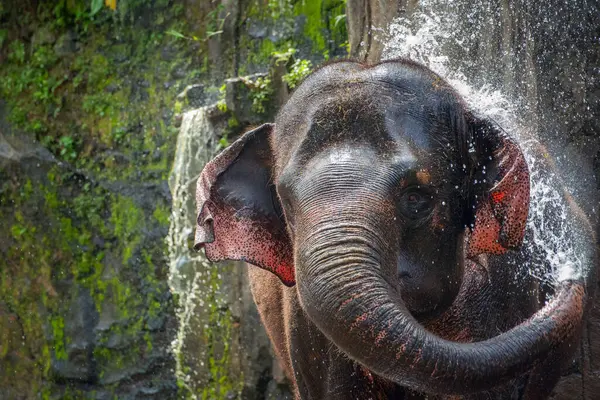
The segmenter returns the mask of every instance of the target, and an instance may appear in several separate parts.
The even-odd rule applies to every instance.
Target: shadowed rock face
[[[386,35],[386,27],[394,18],[403,17],[403,23],[410,24],[413,32],[419,29],[423,21],[416,18],[419,4],[433,8],[436,13],[451,13],[456,16],[457,25],[451,30],[461,37],[462,48],[448,49],[449,65],[456,63],[468,64],[470,68],[462,69],[470,85],[476,86],[486,83],[521,102],[519,113],[533,128],[543,142],[555,156],[560,169],[571,170],[566,174],[578,177],[569,189],[588,214],[597,220],[599,179],[600,171],[600,98],[599,83],[600,48],[596,45],[600,30],[597,20],[600,9],[598,2],[590,0],[566,3],[553,0],[544,4],[530,0],[508,2],[461,0],[451,4],[433,0],[417,2],[412,0],[390,1],[359,0],[348,5],[348,25],[352,56],[375,63],[384,56],[384,48],[391,38]],[[600,301],[596,300],[581,342],[580,355],[555,389],[552,399],[595,399],[600,387]]]
[[[116,185],[101,184],[59,161],[42,146],[24,134],[10,134],[5,124],[0,124],[0,213],[4,229],[0,229],[0,288],[0,385],[3,398],[32,398],[41,390],[60,396],[76,393],[87,396],[93,390],[98,398],[127,395],[154,398],[174,398],[177,388],[172,374],[173,360],[168,348],[176,321],[172,318],[172,299],[165,282],[156,282],[161,266],[149,271],[150,260],[159,260],[165,230],[156,223],[148,222],[128,233],[140,238],[131,248],[131,257],[124,261],[115,229],[107,202],[112,201],[151,213],[155,205],[169,200],[160,189],[141,186],[129,193]],[[149,311],[154,295],[164,308],[162,312]],[[133,276],[144,277],[153,283],[140,284]],[[91,213],[97,213],[95,223],[85,219]]]

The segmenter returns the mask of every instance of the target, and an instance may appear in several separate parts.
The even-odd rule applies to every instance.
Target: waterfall
[[[441,0],[423,0],[410,12],[395,20],[384,33],[385,39],[384,59],[405,57],[422,63],[446,79],[466,100],[472,110],[496,122],[501,128],[520,142],[530,169],[531,198],[528,228],[531,234],[527,235],[524,244],[532,257],[515,276],[524,271],[551,285],[561,279],[559,270],[565,271],[564,265],[582,271],[586,260],[581,260],[582,249],[590,245],[580,238],[580,233],[567,217],[566,200],[561,188],[566,184],[570,191],[576,191],[582,184],[581,173],[559,176],[547,170],[545,161],[539,159],[534,150],[539,144],[541,117],[536,114],[536,84],[532,76],[533,72],[530,37],[526,26],[517,27],[522,34],[518,55],[510,51],[510,45],[505,45],[498,19],[501,12],[516,12],[510,9],[505,10],[483,0],[476,4],[465,1],[448,2]],[[504,69],[492,65],[493,59],[488,52],[496,51],[490,38],[493,34],[494,30],[503,50]],[[544,273],[540,266],[542,262],[551,264],[553,273]],[[519,77],[508,67],[523,68]],[[551,138],[541,137],[546,145]]]
[[[214,156],[216,139],[215,129],[208,117],[208,106],[185,112],[177,141],[175,157],[169,183],[173,200],[168,239],[170,274],[169,281],[172,292],[178,300],[177,316],[179,321],[179,326],[172,348],[176,361],[176,374],[179,386],[194,398],[211,398],[215,390],[219,390],[222,383],[228,381],[227,359],[230,335],[231,316],[228,310],[227,297],[222,289],[222,274],[228,271],[227,266],[210,266],[202,252],[192,250],[196,217],[195,191],[197,178],[205,164]]]

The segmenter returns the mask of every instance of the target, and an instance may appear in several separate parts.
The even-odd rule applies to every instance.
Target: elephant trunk
[[[301,303],[309,318],[347,355],[382,377],[419,391],[443,394],[463,394],[488,389],[505,382],[527,371],[566,341],[572,341],[579,333],[586,296],[586,291],[581,281],[570,278],[559,283],[554,299],[529,319],[505,333],[482,342],[460,343],[445,340],[425,330],[411,315],[403,303],[393,281],[394,260],[386,258],[386,253],[391,253],[389,244],[382,241],[382,218],[374,225],[372,216],[361,218],[357,214],[366,214],[356,209],[334,207],[330,205],[311,208],[327,215],[319,219],[307,218],[298,232],[310,232],[310,234],[296,236],[296,276]]]

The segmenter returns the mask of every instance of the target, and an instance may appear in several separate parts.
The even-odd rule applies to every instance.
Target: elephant
[[[540,399],[548,397],[564,369],[572,360],[596,283],[597,252],[592,224],[566,191],[562,191],[572,225],[568,240],[578,243],[578,260],[565,259],[555,272],[556,280],[550,284],[524,268],[532,262],[549,274],[552,267],[543,257],[528,251],[521,243],[534,234],[527,223],[530,203],[530,171],[519,142],[491,121],[471,110],[453,87],[430,69],[409,60],[397,59],[371,65],[350,61],[334,61],[315,70],[296,88],[273,122],[248,131],[205,166],[198,180],[195,249],[204,248],[209,261],[240,260],[256,266],[249,269],[251,290],[265,328],[297,399],[361,399],[456,398]],[[545,168],[554,168],[550,158],[539,156]]]

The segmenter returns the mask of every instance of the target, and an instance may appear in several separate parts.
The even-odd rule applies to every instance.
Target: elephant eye
[[[422,198],[420,194],[416,193],[409,193],[407,196],[407,201],[412,204],[415,204],[422,200]]]
[[[402,194],[400,201],[400,210],[402,214],[409,218],[413,218],[422,217],[428,214],[431,210],[433,201],[431,194],[413,190],[408,190]]]

